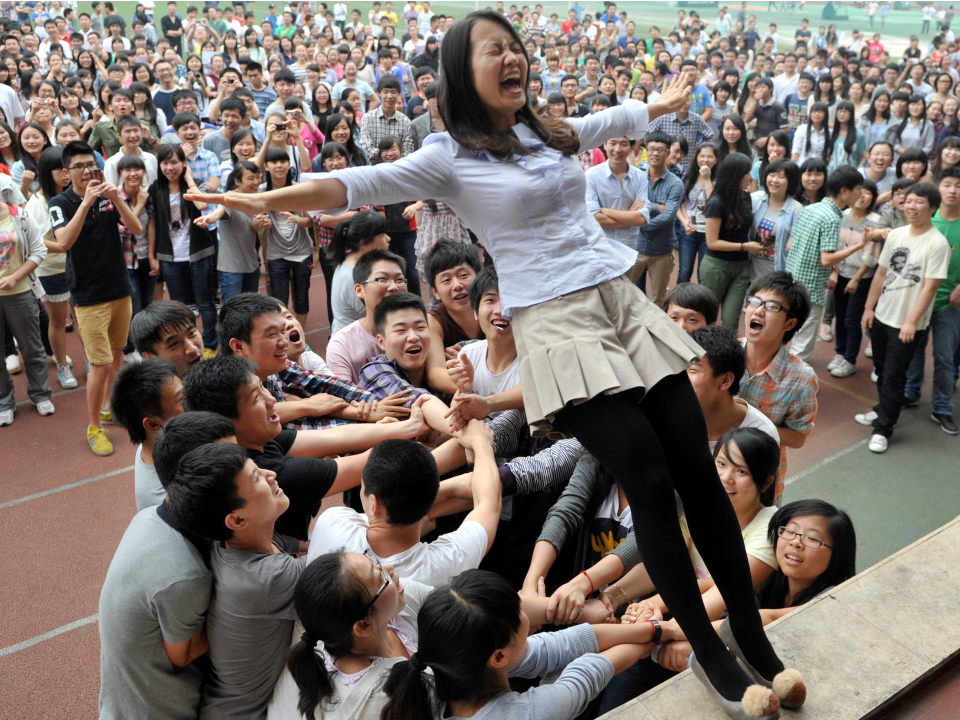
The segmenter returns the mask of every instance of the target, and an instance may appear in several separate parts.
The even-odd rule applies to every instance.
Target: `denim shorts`
[[[54,275],[38,277],[45,294],[44,300],[51,302],[63,302],[68,300],[70,294],[66,279],[65,273],[59,273]]]

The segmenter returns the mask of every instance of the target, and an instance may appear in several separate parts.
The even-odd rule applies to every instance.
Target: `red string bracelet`
[[[591,587],[591,593],[595,592],[595,587],[587,571],[581,571],[580,574],[585,575],[590,583]]]

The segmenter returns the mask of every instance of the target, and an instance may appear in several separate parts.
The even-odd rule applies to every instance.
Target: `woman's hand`
[[[661,646],[657,658],[657,662],[666,669],[676,672],[681,672],[687,669],[686,664],[687,657],[692,653],[692,647],[689,642],[685,641],[667,643]]]
[[[150,257],[149,260],[150,269],[149,276],[159,276],[160,272],[160,265],[158,260],[154,257]]]
[[[585,592],[580,586],[582,575],[577,576],[557,589],[551,597],[547,607],[546,616],[547,621],[557,625],[572,624],[577,618],[586,600]]]
[[[865,310],[862,316],[861,323],[864,330],[868,331],[872,329],[875,314],[873,310]]]
[[[844,289],[844,294],[853,294],[857,289],[859,282],[855,279],[851,279],[848,283]]]
[[[668,80],[661,95],[657,105],[663,106],[664,110],[663,114],[671,113],[681,109],[690,96],[692,88],[690,88],[689,83],[685,74],[680,74],[674,78],[672,82]]]
[[[184,195],[184,199],[188,201],[224,205],[231,209],[241,211],[253,216],[267,211],[266,193],[259,194],[255,193],[241,193],[234,191],[221,194],[217,193],[202,192],[198,190],[190,190]]]
[[[621,622],[628,624],[634,624],[647,621],[651,619],[662,620],[662,614],[659,608],[648,601],[640,601],[642,602],[630,604],[622,617]]]
[[[827,290],[834,290],[838,283],[839,274],[835,269],[830,275],[827,282]]]
[[[206,228],[213,223],[210,216],[201,216],[194,220],[194,224],[202,228]]]
[[[685,231],[687,235],[693,235],[696,231],[694,225],[690,223],[684,223],[683,226]]]
[[[743,244],[743,249],[752,255],[757,256],[763,253],[764,249],[761,244],[755,241],[751,241]]]
[[[31,170],[25,169],[22,174],[21,187],[29,187],[36,178],[36,174]]]

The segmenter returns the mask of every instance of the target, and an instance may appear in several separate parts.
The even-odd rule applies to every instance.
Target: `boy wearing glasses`
[[[398,292],[405,291],[409,288],[405,277],[405,263],[400,257],[386,250],[376,249],[361,255],[353,269],[354,291],[363,302],[365,307],[364,317],[344,327],[332,336],[327,346],[326,361],[331,372],[337,377],[355,384],[359,383],[361,367],[381,353],[374,328],[374,312],[385,296]]]
[[[77,323],[91,367],[86,389],[88,417],[87,439],[93,453],[103,456],[112,454],[113,447],[100,423],[112,419],[109,400],[113,379],[122,362],[122,350],[126,343],[132,312],[131,289],[119,228],[122,223],[135,235],[144,232],[140,219],[121,197],[116,186],[102,180],[92,147],[82,142],[71,142],[63,150],[63,165],[67,170],[72,185],[49,201],[51,224],[58,246],[55,251],[67,253],[66,269],[68,286],[76,304]]]
[[[801,448],[812,431],[818,408],[818,383],[816,374],[812,368],[787,350],[787,344],[810,315],[810,296],[807,288],[785,272],[773,272],[759,277],[749,288],[745,306],[746,339],[740,341],[746,349],[746,370],[740,385],[739,397],[768,417],[777,428],[781,449],[781,460],[776,482],[775,497],[779,499],[783,491],[787,462],[786,448]]]

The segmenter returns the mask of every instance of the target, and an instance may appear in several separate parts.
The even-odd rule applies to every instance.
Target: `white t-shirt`
[[[175,262],[185,262],[190,260],[190,220],[185,213],[181,216],[183,208],[180,193],[170,193],[170,200],[171,205],[170,212],[170,236],[173,254]],[[173,223],[180,222],[179,229],[174,229]]]
[[[887,274],[875,312],[877,319],[890,327],[901,328],[908,318],[927,279],[946,279],[948,271],[951,249],[945,237],[934,226],[921,236],[910,236],[911,226],[905,226],[892,231],[888,237],[879,258],[878,265],[887,269]],[[932,315],[934,302],[931,302],[917,324],[917,330],[927,329]]]
[[[7,124],[14,128],[16,119],[25,117],[25,112],[16,92],[6,84],[0,84],[0,107],[5,115]]]
[[[622,512],[617,512],[619,504],[619,493],[617,484],[613,484],[610,489],[607,496],[598,509],[594,517],[597,518],[608,518],[614,520],[628,530],[633,527],[632,512],[629,503],[625,503]]]
[[[135,501],[138,512],[146,508],[156,506],[163,502],[165,495],[165,490],[160,482],[154,465],[145,463],[142,457],[142,444],[137,447],[135,455]]]
[[[771,436],[779,446],[780,440],[776,425],[765,415],[761,411],[739,398],[735,398],[734,402],[741,406],[745,406],[747,411],[745,416],[739,427],[752,427],[762,431]],[[709,441],[711,453],[713,452],[718,441]]]
[[[464,345],[461,354],[466,355],[474,369],[473,392],[479,395],[487,396],[503,392],[520,384],[519,363],[517,358],[501,373],[494,375],[487,366],[486,358],[488,343],[486,339]]]
[[[344,507],[334,507],[326,510],[320,515],[310,540],[307,558],[308,564],[319,556],[342,548],[348,552],[361,553],[368,550],[383,563],[392,564],[400,578],[408,578],[424,584],[435,586],[449,582],[451,578],[468,569],[476,569],[486,552],[488,540],[486,531],[482,525],[473,521],[465,521],[458,530],[441,536],[431,543],[418,543],[407,550],[389,557],[378,557],[369,546],[366,535],[370,523],[366,516]]]
[[[366,310],[363,302],[354,292],[353,267],[343,262],[335,269],[329,292],[334,316],[330,333],[334,334],[352,322],[359,320],[365,316]]]
[[[145,165],[145,173],[144,184],[148,186],[154,182],[158,177],[158,162],[156,156],[138,149],[138,153]],[[119,185],[119,176],[118,165],[120,161],[124,156],[122,151],[107,158],[104,163],[104,176],[106,181],[114,185]]]
[[[777,511],[777,507],[763,507],[754,518],[742,532],[742,536],[748,557],[753,557],[776,569],[778,565],[774,546],[769,543],[768,530],[770,520]],[[682,533],[693,563],[698,578],[706,578],[711,576],[706,564],[695,547],[692,541],[685,514],[680,519]]]

